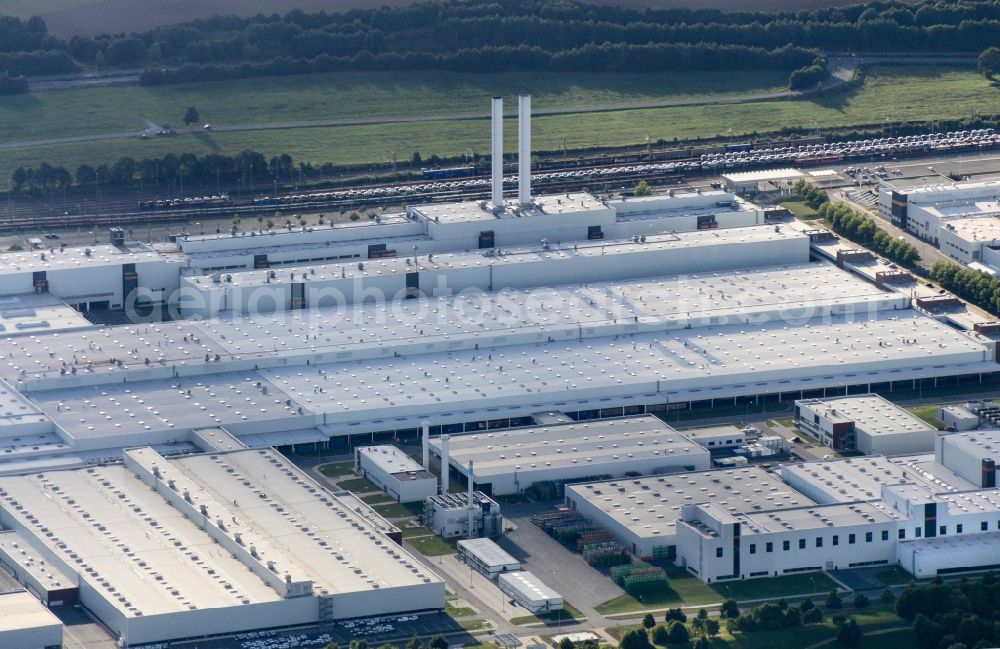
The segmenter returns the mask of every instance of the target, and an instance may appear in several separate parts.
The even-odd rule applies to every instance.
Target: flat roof
[[[460,539],[457,544],[460,549],[475,557],[481,563],[490,568],[506,568],[512,566],[519,568],[521,563],[489,538]]]
[[[411,474],[421,478],[430,478],[434,476],[423,469],[421,464],[416,461],[400,449],[391,445],[377,445],[377,446],[358,447],[357,452],[372,462],[381,470],[391,475],[404,473]]]
[[[1000,179],[993,178],[973,181],[927,184],[929,183],[908,185],[906,181],[883,181],[884,184],[901,192],[905,193],[909,196],[915,194],[917,199],[925,199],[921,194],[927,194],[945,192],[953,192],[957,190],[969,190],[976,191],[981,190],[987,194],[991,193],[1000,195]]]
[[[782,465],[782,472],[786,479],[793,477],[800,479],[825,496],[821,502],[849,502],[875,500],[881,499],[881,490],[883,486],[909,482],[913,479],[904,467],[882,456],[864,456],[813,462],[790,463]]]
[[[944,555],[978,557],[994,557],[1000,555],[1000,533],[990,532],[991,533],[960,534],[908,540],[900,542],[900,546],[916,554],[931,554],[938,558]]]
[[[910,434],[918,432],[937,432],[936,428],[923,421],[911,413],[876,394],[800,400],[795,404],[806,407],[823,416],[835,421],[847,421],[854,422],[856,430],[875,436],[882,436],[898,434]]]
[[[762,182],[772,180],[782,180],[805,177],[805,173],[795,168],[780,168],[757,171],[738,172],[722,174],[722,178],[730,182]]]
[[[489,418],[489,408],[566,409],[567,401],[642,395],[681,400],[766,391],[852,382],[879,381],[905,376],[977,372],[996,368],[994,361],[983,359],[986,346],[913,310],[902,310],[861,316],[825,316],[811,320],[703,327],[627,335],[580,336],[575,326],[563,340],[395,357],[384,356],[376,363],[369,360],[337,362],[159,380],[49,390],[31,393],[32,400],[73,437],[109,436],[144,430],[170,430],[324,414],[326,427],[347,432],[364,423],[364,431],[410,427],[412,419],[468,412],[460,421]],[[912,344],[898,344],[904,339],[917,341]]]
[[[97,328],[77,311],[50,293],[30,293],[5,296],[0,296],[0,338],[38,333]]]
[[[497,578],[532,602],[543,602],[562,599],[561,595],[546,585],[535,575],[528,571],[514,571],[500,574]]]
[[[991,214],[988,216],[984,215],[967,218],[952,218],[944,223],[944,227],[952,231],[964,241],[995,245],[1000,236],[1000,219],[994,214],[1000,214],[1000,202],[993,202],[985,203],[976,203],[976,214]]]
[[[7,632],[55,626],[62,627],[62,622],[32,594],[25,590],[19,590],[0,594],[0,632]]]
[[[633,417],[582,421],[449,436],[449,454],[451,465],[461,469],[473,460],[476,478],[510,474],[515,471],[548,470],[593,465],[662,459],[673,462],[685,462],[684,457],[705,454],[704,449],[652,415]],[[441,451],[440,438],[433,438],[430,445],[438,455]]]
[[[24,273],[43,269],[48,271],[117,265],[125,263],[142,263],[164,260],[159,254],[139,243],[128,243],[127,247],[121,248],[110,245],[68,246],[62,250],[59,246],[45,250],[34,250],[19,252],[9,252],[0,254],[0,274]]]
[[[685,437],[695,441],[700,439],[724,437],[731,437],[735,439],[740,439],[745,437],[745,433],[738,427],[731,425],[724,425],[720,426],[710,426],[695,428],[686,428],[680,431]]]
[[[0,534],[0,548],[5,554],[13,559],[21,569],[31,575],[42,587],[48,591],[74,588],[78,586],[76,578],[67,574],[51,562],[46,560],[42,554],[20,534],[12,530],[2,530]],[[4,613],[0,609],[0,617]]]
[[[200,526],[137,478],[133,471],[120,464],[0,478],[0,501],[7,512],[32,532],[31,544],[41,543],[61,558],[128,617],[274,601],[282,597],[239,559],[227,552],[219,553],[216,541]],[[250,450],[166,458],[149,448],[129,450],[130,458],[148,469],[156,465],[164,481],[173,480],[177,490],[189,492],[193,508],[205,505],[213,518],[223,521],[229,533],[241,532],[245,543],[256,547],[261,561],[274,561],[279,575],[288,573],[298,581],[313,581],[316,593],[339,593],[425,582],[433,578],[411,556],[380,534],[363,519],[272,450]]]
[[[785,509],[771,512],[742,512],[734,515],[741,523],[741,532],[745,534],[762,534],[778,532],[847,527],[892,522],[904,518],[889,506],[880,502],[860,502],[856,503],[842,503]]]
[[[234,239],[244,239],[248,242],[244,251],[249,251],[255,249],[254,243],[258,243],[262,246],[280,246],[289,245],[281,243],[284,236],[301,234],[303,231],[320,233],[327,230],[338,230],[347,228],[372,227],[409,222],[404,213],[395,212],[379,214],[377,219],[363,219],[356,221],[345,221],[331,222],[325,226],[316,226],[284,228],[273,228],[262,233],[257,232],[254,237],[255,229],[252,222],[248,220],[244,222],[244,227],[251,228],[239,231],[235,237],[230,232],[198,234],[188,234],[178,238],[177,244],[183,249],[183,244],[189,242],[193,243],[200,242],[210,243],[217,240],[228,241]],[[240,251],[224,248],[215,252],[226,254],[235,254]]]
[[[751,269],[670,276],[649,279],[562,286],[531,290],[505,290],[494,293],[463,292],[459,295],[393,302],[391,308],[373,303],[212,319],[110,327],[92,331],[17,338],[6,343],[7,358],[0,360],[0,377],[32,379],[73,371],[96,374],[146,368],[146,358],[153,366],[205,364],[205,358],[229,361],[276,357],[311,357],[322,351],[348,352],[434,341],[454,341],[470,336],[510,335],[513,331],[542,333],[586,323],[595,326],[638,318],[643,323],[692,321],[698,323],[752,316],[757,323],[789,312],[809,314],[830,307],[867,311],[904,300],[827,263],[803,263]]]
[[[942,443],[955,448],[967,454],[983,458],[990,458],[1000,463],[1000,430],[978,430],[942,433],[941,438]]]
[[[585,499],[621,526],[641,537],[651,537],[673,535],[684,505],[712,503],[732,515],[745,512],[779,510],[815,504],[813,500],[800,493],[768,472],[756,466],[733,468],[571,485],[567,485],[566,491]]]
[[[748,226],[736,228],[647,235],[644,241],[635,241],[631,238],[556,244],[521,246],[499,249],[419,254],[415,261],[409,250],[401,250],[398,257],[359,260],[355,263],[323,263],[306,265],[284,265],[276,268],[227,272],[222,283],[217,283],[208,275],[188,276],[183,279],[193,285],[206,288],[258,286],[298,281],[307,283],[384,276],[404,275],[410,272],[431,272],[484,267],[500,267],[520,264],[585,259],[610,255],[628,255],[633,253],[719,246],[723,244],[741,244],[803,238],[802,234],[788,228],[777,230],[772,226]]]
[[[0,379],[0,438],[8,435],[7,430],[14,426],[21,426],[27,424],[43,424],[49,420],[36,405],[31,402],[2,379]]]
[[[468,201],[417,205],[409,208],[414,212],[429,220],[442,224],[481,221],[493,221],[499,219],[529,217],[543,215],[577,215],[587,212],[600,212],[609,210],[598,198],[588,193],[574,192],[569,194],[533,196],[533,205],[522,207],[510,204],[507,208],[495,216],[489,203],[478,201]]]

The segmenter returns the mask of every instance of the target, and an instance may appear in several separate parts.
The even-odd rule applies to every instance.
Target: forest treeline
[[[441,0],[398,7],[383,7],[334,13],[293,11],[285,15],[223,16],[162,27],[142,33],[61,39],[49,34],[42,19],[0,18],[0,73],[10,76],[68,73],[80,67],[144,67],[146,83],[333,70],[416,69],[483,71],[528,69],[634,71],[688,69],[808,68],[820,51],[978,52],[1000,42],[1000,1],[940,0],[907,4],[886,1],[798,12],[722,12],[717,10],[676,8],[646,9],[593,5],[567,0],[556,4],[542,0]],[[799,82],[813,83],[821,74],[814,68],[801,72]]]

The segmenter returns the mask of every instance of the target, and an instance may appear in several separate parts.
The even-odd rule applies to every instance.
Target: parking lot
[[[365,639],[372,647],[389,642],[406,643],[415,633],[426,640],[438,634],[447,635],[452,646],[474,641],[456,621],[442,613],[429,613],[421,615],[384,616],[351,620],[310,627],[270,631],[250,632],[226,637],[207,639],[196,639],[175,643],[159,643],[130,646],[146,649],[196,648],[201,649],[295,649],[311,647],[323,647],[332,641],[346,648],[351,640]]]

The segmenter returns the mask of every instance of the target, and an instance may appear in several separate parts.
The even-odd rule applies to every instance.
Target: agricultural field
[[[534,150],[560,151],[599,146],[643,145],[647,141],[733,136],[770,132],[778,123],[807,129],[916,120],[929,121],[995,112],[1000,91],[969,67],[881,67],[871,69],[860,89],[807,99],[749,103],[618,110],[538,116],[533,123]],[[234,153],[249,147],[268,155],[287,152],[298,160],[388,167],[393,157],[406,161],[417,150],[425,159],[431,155],[452,156],[488,150],[489,132],[487,120],[432,119],[427,121],[183,134],[172,138],[107,140],[4,150],[0,160],[0,185],[18,165],[34,166],[44,161],[74,169],[81,163],[112,162],[123,154],[137,158],[161,156],[169,152]],[[218,125],[317,119],[316,102],[325,104],[320,87],[308,91],[314,109],[303,111],[292,87],[268,109],[255,107],[250,83],[237,82],[230,92],[228,82],[156,89],[129,87],[86,90],[93,93],[121,92],[112,109],[81,91],[38,93],[0,104],[0,141],[25,138],[43,131],[51,135],[109,128],[124,132],[142,127],[134,115],[137,106],[144,110],[142,94],[168,99],[145,99],[158,109],[144,116],[176,124],[185,105],[196,104],[205,121]],[[711,90],[693,75],[682,81],[665,74],[654,86],[660,96],[638,88],[644,77],[619,80],[570,77],[575,82],[556,82],[553,75],[529,75],[523,84],[512,74],[492,85],[475,80],[484,76],[438,75],[438,81],[403,82],[404,74],[380,79],[369,86],[357,78],[342,83],[351,101],[333,102],[323,115],[376,115],[387,119],[400,114],[436,116],[486,111],[486,98],[496,89],[512,94],[519,91],[536,92],[535,109],[580,109],[617,100],[625,103],[719,91],[728,87],[720,81]],[[758,89],[774,88],[776,78],[758,77]],[[515,128],[507,128],[508,150],[514,149]],[[63,110],[76,106],[77,119],[68,118]],[[51,129],[52,119],[66,125],[62,131]],[[27,123],[35,120],[51,124],[43,128]],[[323,79],[336,88],[334,74]],[[61,93],[82,93],[71,97],[57,97]]]

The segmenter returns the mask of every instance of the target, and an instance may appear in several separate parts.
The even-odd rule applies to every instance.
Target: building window
[[[752,554],[756,554],[756,545],[754,544],[750,544],[749,549],[749,553]]]
[[[788,551],[790,548],[790,541],[786,540],[784,541],[783,542],[783,551]]]
[[[821,537],[816,537],[815,542],[815,546],[818,548],[823,547],[823,538]]]
[[[767,542],[765,548],[767,553],[771,553],[773,550],[773,543],[771,542]]]
[[[805,549],[806,545],[806,540],[804,539],[799,539],[798,544],[799,549]]]
[[[920,537],[922,536],[922,528],[918,527],[915,530],[915,536],[919,538]]]
[[[905,528],[900,528],[898,531],[898,539],[902,540],[906,538],[906,533]]]
[[[856,536],[854,533],[850,533],[848,539],[849,544],[854,544],[856,540]]]
[[[943,525],[939,527],[939,536],[943,536],[947,534],[947,526]]]
[[[881,533],[881,540],[884,541],[888,541],[889,539],[889,534],[888,530],[883,530]]]
[[[723,550],[721,547],[716,549],[716,557],[718,558],[722,558],[723,556]]]
[[[956,533],[959,534],[963,533],[963,524],[957,524],[956,529]]]
[[[988,524],[986,521],[982,521],[984,522],[981,522],[981,528],[980,526],[981,531],[987,531],[988,529]]]
[[[839,545],[839,536],[835,534],[832,538],[832,545],[836,546]]]
[[[873,532],[866,532],[865,535],[865,541],[869,543],[873,541]]]

